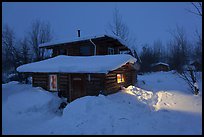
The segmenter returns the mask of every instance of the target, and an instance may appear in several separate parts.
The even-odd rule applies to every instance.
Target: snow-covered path
[[[152,73],[140,76],[138,76],[138,85],[125,88],[119,92],[111,95],[105,96],[101,95],[97,96],[88,96],[80,98],[67,105],[63,112],[63,116],[56,113],[57,107],[62,100],[57,97],[57,95],[44,91],[40,88],[34,88],[30,85],[20,84],[13,82],[2,85],[2,126],[3,134],[100,134],[130,134],[187,134],[202,134],[202,78],[200,77],[198,84],[199,84],[200,92],[197,96],[188,91],[185,82],[176,75],[171,72],[160,72],[156,73]]]

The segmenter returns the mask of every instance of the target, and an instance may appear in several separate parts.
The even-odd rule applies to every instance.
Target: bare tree
[[[164,53],[165,55],[165,49],[164,51],[163,45],[161,40],[157,40],[155,41],[154,41],[153,45],[153,49],[154,55],[156,60],[154,61],[158,62],[162,61],[165,62],[165,58]]]
[[[9,71],[10,70],[14,70],[15,68],[15,63],[16,65],[15,60],[16,55],[15,42],[16,42],[15,39],[15,35],[13,30],[7,25],[5,25],[2,32],[2,54],[3,52],[2,57],[2,69],[5,70]]]
[[[189,54],[191,55],[191,59],[190,62],[191,60],[190,64],[192,64],[193,63],[196,67],[196,71],[202,71],[202,40],[197,39],[193,44],[192,49]]]
[[[199,88],[197,83],[196,72],[194,67],[192,66],[186,66],[185,72],[184,70],[182,73],[178,74],[181,78],[183,78],[188,85],[190,87],[193,94],[198,95],[199,91]]]
[[[202,63],[202,31],[200,34],[196,28],[195,34],[198,39],[196,40],[196,44],[194,46],[194,50],[193,48],[191,55],[192,53],[192,59],[195,61],[199,62],[201,65]],[[199,16],[202,17],[202,2],[191,2],[192,6],[193,4],[194,10],[187,9],[188,12],[189,10],[189,12]],[[201,66],[200,70],[202,70],[202,65]]]
[[[21,66],[21,58],[20,49],[17,48],[17,44],[18,44],[17,40],[16,40],[14,31],[7,25],[6,24],[3,28],[2,35],[2,75],[3,73],[2,78],[5,81],[3,82],[8,82],[11,78],[15,78],[11,80],[16,80],[18,79],[18,75],[15,74],[17,74],[16,69],[20,64]],[[13,75],[10,75],[11,74]]]
[[[37,61],[42,60],[44,58],[44,54],[45,50],[43,49],[39,49],[39,44],[40,44],[51,41],[53,37],[52,35],[51,28],[50,24],[48,23],[41,22],[40,20],[37,20],[32,23],[31,30],[29,32],[29,42],[33,49],[35,57],[34,57],[35,59],[33,60]]]
[[[21,50],[21,52],[22,64],[26,64],[30,62],[30,51],[29,53],[30,49],[28,40],[25,36],[24,38],[20,43],[21,48],[20,46]]]
[[[155,63],[157,60],[157,56],[155,56],[153,48],[151,47],[147,44],[145,44],[142,49],[142,52],[140,53],[141,65],[141,72],[150,72],[151,70],[151,64]]]
[[[136,43],[136,39],[135,36],[133,36],[131,37],[130,35],[128,26],[124,23],[122,19],[122,15],[120,14],[118,9],[116,7],[113,12],[113,19],[111,23],[108,23],[108,32],[110,32],[114,35],[118,37],[124,41],[125,41],[126,45],[127,46],[131,49],[129,53],[129,54],[134,55],[135,53],[133,52],[137,51]]]
[[[194,10],[195,11],[187,9],[188,12],[189,10],[189,12],[202,17],[202,2],[191,2],[192,6],[193,4]]]
[[[173,38],[169,43],[168,45],[169,47],[169,56],[168,54],[169,58],[169,63],[172,69],[174,69],[178,71],[178,72],[182,72],[182,69],[185,64],[187,64],[188,60],[188,44],[185,32],[183,28],[177,26],[175,30],[174,31],[170,31],[171,34]]]
[[[111,33],[120,38],[124,40],[125,41],[127,41],[129,36],[129,30],[127,26],[122,20],[122,16],[120,14],[118,9],[116,8],[115,7],[113,14],[113,22],[108,24],[108,28],[110,29]]]

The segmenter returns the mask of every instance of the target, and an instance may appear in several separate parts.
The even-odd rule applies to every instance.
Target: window
[[[113,55],[114,53],[114,48],[108,48],[108,53],[109,55]]]
[[[67,55],[67,50],[65,49],[60,49],[59,51],[59,55]]]
[[[121,51],[118,53],[123,54],[127,54],[131,52],[127,50],[123,50],[125,51]]]
[[[57,91],[57,75],[49,75],[49,86],[51,91]]]
[[[90,46],[82,46],[81,45],[80,50],[81,55],[90,55]]]
[[[117,74],[117,83],[120,83],[124,82],[124,75],[122,74]]]

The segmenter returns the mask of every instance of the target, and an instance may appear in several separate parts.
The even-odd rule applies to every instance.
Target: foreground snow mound
[[[56,111],[60,100],[53,95],[46,91],[39,89],[37,91],[29,90],[28,88],[27,92],[22,92],[18,94],[9,96],[7,101],[4,106],[5,107],[10,111],[13,113],[18,114],[24,114],[29,115],[41,112],[44,113],[48,111]]]
[[[189,91],[185,82],[175,74],[171,72],[159,73],[160,72],[139,76],[138,77],[139,84],[136,86],[130,86],[114,94],[103,96],[105,95],[93,96],[86,96],[75,100],[66,106],[62,115],[58,116],[54,111],[60,102],[55,94],[45,91],[40,88],[31,87],[31,85],[21,84],[14,82],[2,85],[2,130],[3,134],[37,134],[56,135],[60,134],[67,135],[73,134],[82,135],[86,134],[106,135],[137,134],[148,134],[153,135],[158,134],[189,135],[187,134],[195,135],[202,134],[202,77],[198,81],[198,85],[201,89],[200,93],[198,95],[194,95]]]
[[[86,96],[75,100],[66,106],[63,113],[63,117],[57,117],[51,121],[50,121],[41,127],[42,130],[39,131],[40,134],[80,134],[78,135],[85,134],[94,134],[98,135],[117,134],[135,134],[139,130],[144,132],[144,127],[150,127],[147,122],[141,123],[142,119],[138,120],[139,117],[146,115],[148,118],[150,115],[150,111],[149,107],[139,101],[133,96],[122,91],[121,92],[108,96],[101,95],[97,96]],[[137,120],[133,120],[135,117]],[[49,128],[46,126],[49,125]]]
[[[54,94],[44,90],[41,88],[37,87],[35,88],[30,85],[22,84],[18,82],[10,82],[10,83],[2,85],[3,92],[2,93],[3,102],[2,107],[2,115],[3,119],[2,120],[3,132],[6,133],[13,134],[11,133],[18,134],[18,132],[22,133],[23,130],[27,130],[33,124],[42,122],[47,119],[50,119],[54,117],[59,114],[58,111],[59,104],[61,103],[61,99],[57,97],[58,96]],[[33,119],[34,120],[30,123],[31,122],[29,121]],[[20,126],[16,126],[17,123]],[[21,124],[18,123],[20,122]]]
[[[29,85],[21,84],[17,82],[10,82],[10,83],[3,85],[3,95],[6,94],[7,94],[6,98],[7,98],[6,102],[3,105],[3,107],[5,107],[7,111],[11,111],[9,112],[17,115],[19,114],[32,115],[30,114],[36,115],[34,114],[40,112],[44,113],[49,111],[52,112],[56,111],[59,106],[58,106],[61,101],[57,96],[47,91],[46,91],[39,87],[34,88]],[[22,90],[20,91],[19,92],[19,87]]]

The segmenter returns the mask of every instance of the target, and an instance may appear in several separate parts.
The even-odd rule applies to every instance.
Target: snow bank
[[[50,133],[55,134],[61,134],[65,135],[67,134],[88,135],[93,134],[97,135],[122,134],[133,134],[137,131],[135,125],[137,125],[137,121],[132,121],[133,118],[140,117],[142,114],[150,111],[148,107],[135,100],[135,98],[128,94],[124,92],[120,92],[112,96],[105,96],[101,95],[97,96],[87,96],[77,99],[72,102],[64,109],[63,116],[59,118],[56,118],[40,128],[46,129],[46,133],[44,130],[40,130],[39,133],[42,134]],[[139,128],[146,129],[143,126]],[[46,128],[48,124],[50,128]],[[146,123],[145,123],[141,125],[146,125]],[[123,95],[123,99],[121,98]]]
[[[124,91],[137,97],[137,99],[143,103],[148,104],[147,102],[151,99],[153,98],[153,92],[144,90],[140,88],[134,86],[130,86],[126,88],[124,88]]]
[[[46,91],[40,89],[36,91],[31,91],[27,90],[27,92],[22,92],[18,94],[9,96],[7,102],[4,107],[5,107],[12,113],[18,114],[29,115],[31,114],[36,115],[36,113],[46,113],[46,111],[56,111],[59,106],[59,104],[60,100],[55,96],[51,94]]]
[[[200,76],[197,83],[201,89],[201,91],[197,96],[188,91],[186,83],[175,74],[171,72],[158,72],[138,76],[138,81],[144,81],[143,83],[139,82],[137,86],[130,86],[114,94],[106,96],[102,95],[96,96],[86,96],[75,100],[67,105],[64,110],[62,117],[52,111],[58,103],[58,98],[55,99],[55,95],[49,92],[43,91],[39,88],[34,88],[29,85],[21,84],[17,82],[12,82],[2,85],[2,95],[3,100],[2,105],[2,130],[3,134],[29,134],[64,135],[115,135],[135,135],[145,134],[148,135],[179,135],[198,135],[202,134],[202,77]],[[25,103],[30,102],[30,105]]]
[[[107,73],[112,70],[114,70],[124,65],[129,62],[130,63],[135,63],[136,61],[136,59],[130,55],[124,54],[116,54],[118,55],[114,55],[94,56],[72,56],[60,55],[56,57],[49,59],[41,61],[23,65],[17,68],[17,71],[22,72],[58,72],[77,73]]]
[[[44,90],[42,88],[38,87],[32,87],[31,85],[21,84],[17,82],[10,82],[7,84],[3,84],[2,87],[2,100],[3,98],[2,106],[2,112],[3,122],[2,120],[3,132],[6,134],[22,134],[23,129],[25,132],[32,127],[37,124],[41,123],[46,120],[51,119],[54,117],[59,115],[60,113],[58,110],[59,105],[62,101],[61,99],[57,97],[57,95]]]

